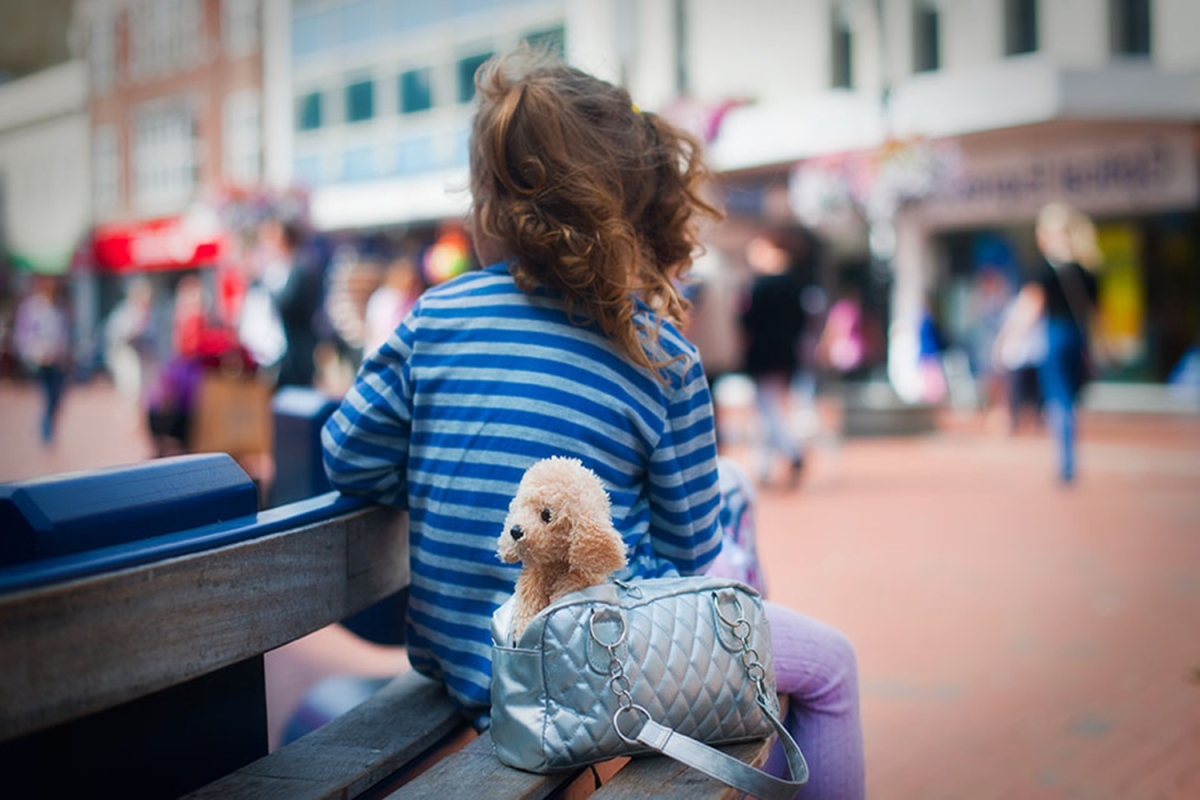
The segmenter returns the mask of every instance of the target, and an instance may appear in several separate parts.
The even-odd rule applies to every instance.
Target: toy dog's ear
[[[571,569],[601,579],[625,566],[627,562],[626,555],[626,546],[620,535],[608,521],[595,519],[588,515],[582,515],[574,520],[570,533],[569,560]]]

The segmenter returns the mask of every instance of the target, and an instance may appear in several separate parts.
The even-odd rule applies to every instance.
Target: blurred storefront
[[[1066,201],[1094,217],[1105,261],[1100,284],[1100,315],[1096,332],[1105,361],[1098,377],[1102,380],[1164,382],[1200,333],[1200,139],[1190,124],[1165,124],[1058,122],[959,137],[960,172],[954,185],[907,208],[898,221],[901,237],[912,248],[926,251],[915,261],[926,266],[920,283],[934,298],[948,342],[970,350],[980,276],[987,269],[1000,272],[1013,292],[1040,262],[1033,234],[1033,220],[1042,205],[1053,200]]]

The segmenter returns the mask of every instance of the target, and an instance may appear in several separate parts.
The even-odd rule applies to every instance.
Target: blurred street
[[[1189,798],[1200,794],[1200,417],[1083,415],[1079,481],[1065,490],[1053,480],[1052,447],[1043,434],[1031,431],[1010,439],[989,434],[975,420],[946,416],[938,434],[919,438],[842,440],[828,433],[817,438],[800,490],[764,489],[759,500],[759,545],[772,598],[844,629],[859,651],[869,793],[873,798]],[[45,451],[37,440],[38,395],[33,385],[0,384],[0,481],[141,460],[150,452],[135,409],[102,381],[70,390],[64,402],[56,444]],[[750,466],[748,449],[735,443],[729,453]]]

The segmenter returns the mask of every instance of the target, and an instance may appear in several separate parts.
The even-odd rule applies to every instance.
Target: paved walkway
[[[875,798],[1200,798],[1200,418],[1093,416],[1083,419],[1079,483],[1067,491],[1054,485],[1049,441],[1034,433],[1010,439],[988,436],[971,421],[950,418],[939,435],[905,440],[821,441],[800,490],[762,492],[760,545],[772,598],[836,625],[849,634],[859,652],[870,797]],[[100,384],[75,390],[66,400],[59,443],[43,451],[36,438],[37,397],[32,388],[0,384],[0,480],[139,460],[150,452],[133,409]],[[323,651],[319,642],[308,642],[308,659]],[[732,456],[749,461],[745,447],[731,447]]]
[[[872,798],[1200,798],[1200,418],[1098,417],[1084,419],[1079,483],[1067,491],[1054,484],[1050,442],[1036,434],[1009,439],[986,435],[975,424],[949,421],[953,432],[909,440],[854,441],[815,449],[806,481],[796,493],[763,491],[760,506],[761,552],[772,598],[841,627],[856,644],[860,662],[869,792]]]

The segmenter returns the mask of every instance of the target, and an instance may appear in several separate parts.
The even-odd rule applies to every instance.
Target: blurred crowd
[[[274,392],[289,386],[316,387],[335,397],[345,392],[365,352],[379,346],[396,327],[427,285],[448,279],[471,266],[465,238],[455,230],[443,231],[429,242],[415,237],[340,244],[307,231],[301,222],[269,215],[240,236],[230,257],[201,269],[133,274],[120,279],[118,298],[93,331],[72,324],[71,282],[64,276],[31,275],[17,301],[0,311],[0,378],[36,380],[45,395],[44,414],[39,422],[42,441],[52,444],[59,401],[71,382],[106,374],[121,394],[140,404],[158,456],[215,448],[212,441],[195,441],[198,416],[229,417],[238,413],[234,405],[256,403],[259,417],[270,418],[265,406]],[[260,430],[250,437],[250,449],[268,447],[269,436]]]
[[[267,215],[243,230],[231,257],[214,266],[165,275],[133,274],[120,281],[120,296],[95,331],[72,330],[65,279],[33,275],[21,300],[0,317],[0,369],[6,378],[21,375],[38,381],[45,399],[38,433],[52,443],[57,409],[70,381],[102,370],[122,394],[140,404],[158,456],[211,449],[269,450],[269,431],[256,430],[246,440],[195,440],[200,415],[217,420],[217,429],[247,403],[256,407],[260,428],[269,427],[269,397],[283,386],[315,387],[336,398],[346,392],[363,357],[388,339],[424,289],[477,266],[464,232],[452,227],[428,235],[339,241],[315,234],[287,216]],[[827,269],[827,245],[811,230],[795,222],[758,223],[732,249],[712,248],[699,259],[683,292],[692,305],[687,334],[697,344],[718,405],[726,377],[752,389],[757,478],[761,484],[799,485],[808,445],[821,424],[816,410],[817,395],[833,395],[863,382],[888,382],[887,306],[867,301],[872,289],[859,273]],[[974,273],[957,330],[950,336],[941,323],[937,298],[930,296],[915,332],[919,403],[949,404],[983,413],[995,431],[1016,432],[1025,418],[1045,426],[1048,348],[1044,315],[1031,309],[1021,285],[1037,265],[1025,265],[1018,271],[985,253]],[[1079,390],[1091,376],[1080,372],[1056,398],[1057,408],[1074,405]],[[1179,380],[1200,382],[1200,361],[1194,349],[1177,370]],[[1089,318],[1096,302],[1093,278],[1084,301]],[[1091,325],[1083,318],[1075,327],[1085,335]],[[1092,346],[1084,340],[1077,347],[1091,357]]]

